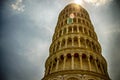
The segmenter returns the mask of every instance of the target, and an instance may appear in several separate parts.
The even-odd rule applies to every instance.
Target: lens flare
[[[85,2],[90,3],[97,6],[106,4],[107,3],[113,0],[84,0]]]
[[[103,5],[112,1],[114,0],[75,0],[73,1],[77,4],[81,4],[80,5],[84,3],[87,3],[97,6]]]
[[[77,4],[82,4],[82,0],[75,0],[73,1]]]

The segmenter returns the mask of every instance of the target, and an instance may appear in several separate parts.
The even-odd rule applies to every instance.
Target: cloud
[[[88,4],[96,6],[101,6],[109,3],[114,0],[70,0],[72,1],[68,1],[72,3],[73,2],[79,4],[83,6],[86,4]]]
[[[111,30],[103,33],[108,34],[119,33],[120,33],[120,30],[118,29],[113,29]]]
[[[12,4],[11,5],[12,9],[19,12],[24,12],[25,8],[25,5],[23,5],[23,1],[21,0],[16,0],[16,2]]]
[[[83,2],[86,2],[94,5],[97,6],[103,5],[112,1],[113,0],[83,0]]]

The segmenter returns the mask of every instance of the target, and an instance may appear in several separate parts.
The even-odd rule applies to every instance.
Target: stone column
[[[85,41],[85,48],[87,48],[87,44],[85,39],[84,43]]]
[[[80,42],[80,38],[78,38],[78,40],[79,48],[81,46]]]
[[[52,73],[53,63],[53,61],[51,65],[50,73]]]
[[[104,75],[104,71],[102,66],[100,62],[100,64],[101,71]]]
[[[65,37],[65,49],[67,46],[67,39]]]
[[[72,34],[73,32],[73,27],[71,27],[72,29]]]
[[[79,34],[79,27],[77,25],[77,31]]]
[[[61,43],[63,42],[60,41],[59,49],[61,49]]]
[[[88,58],[88,63],[89,69],[91,72],[91,67],[90,56],[86,57]]]
[[[56,70],[57,72],[59,64],[59,59],[57,59]]]
[[[63,68],[63,70],[65,70],[66,60],[66,56],[64,56]]]
[[[82,28],[82,33],[85,33],[83,26]]]
[[[63,34],[63,29],[61,32],[61,37]]]
[[[98,66],[95,58],[94,63],[95,61],[96,72],[98,72]]]
[[[56,45],[54,50],[55,50],[56,53],[57,49],[57,47]]]
[[[82,55],[79,55],[80,59],[80,69],[82,69]]]
[[[72,63],[71,61],[72,65],[71,66],[73,70],[74,68],[74,55],[71,55],[72,59]]]

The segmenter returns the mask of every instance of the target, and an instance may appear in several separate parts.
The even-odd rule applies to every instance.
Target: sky
[[[0,3],[0,60],[1,67],[0,73],[2,77],[2,79],[0,80],[39,80],[43,78],[44,74],[44,68],[45,62],[47,58],[49,55],[49,47],[52,41],[52,37],[54,32],[60,11],[68,4],[72,2],[74,2],[74,0],[1,0]],[[98,39],[102,47],[102,54],[105,58],[108,64],[108,69],[109,75],[112,80],[120,80],[120,28],[120,1],[118,0],[82,0],[84,1],[77,0],[78,2],[80,1],[82,6],[87,10],[90,16],[90,18],[93,24],[98,37]]]

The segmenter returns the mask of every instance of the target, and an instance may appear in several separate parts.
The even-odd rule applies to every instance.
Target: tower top
[[[80,4],[72,3],[68,4],[65,8],[66,8],[70,6],[76,8],[80,8],[84,9]]]
[[[79,15],[80,15],[80,14],[78,14],[80,12],[81,14],[82,16],[83,14],[81,13],[84,13],[88,18],[89,16],[87,10],[83,8],[80,4],[72,3],[71,3],[66,6],[64,8],[60,13],[59,16],[58,20],[59,19],[61,19],[60,16],[61,18],[63,14],[65,18],[65,15],[67,19],[68,15],[69,17],[71,13],[74,13],[74,15],[77,15],[75,16]],[[78,13],[77,13],[75,12],[78,12]]]

